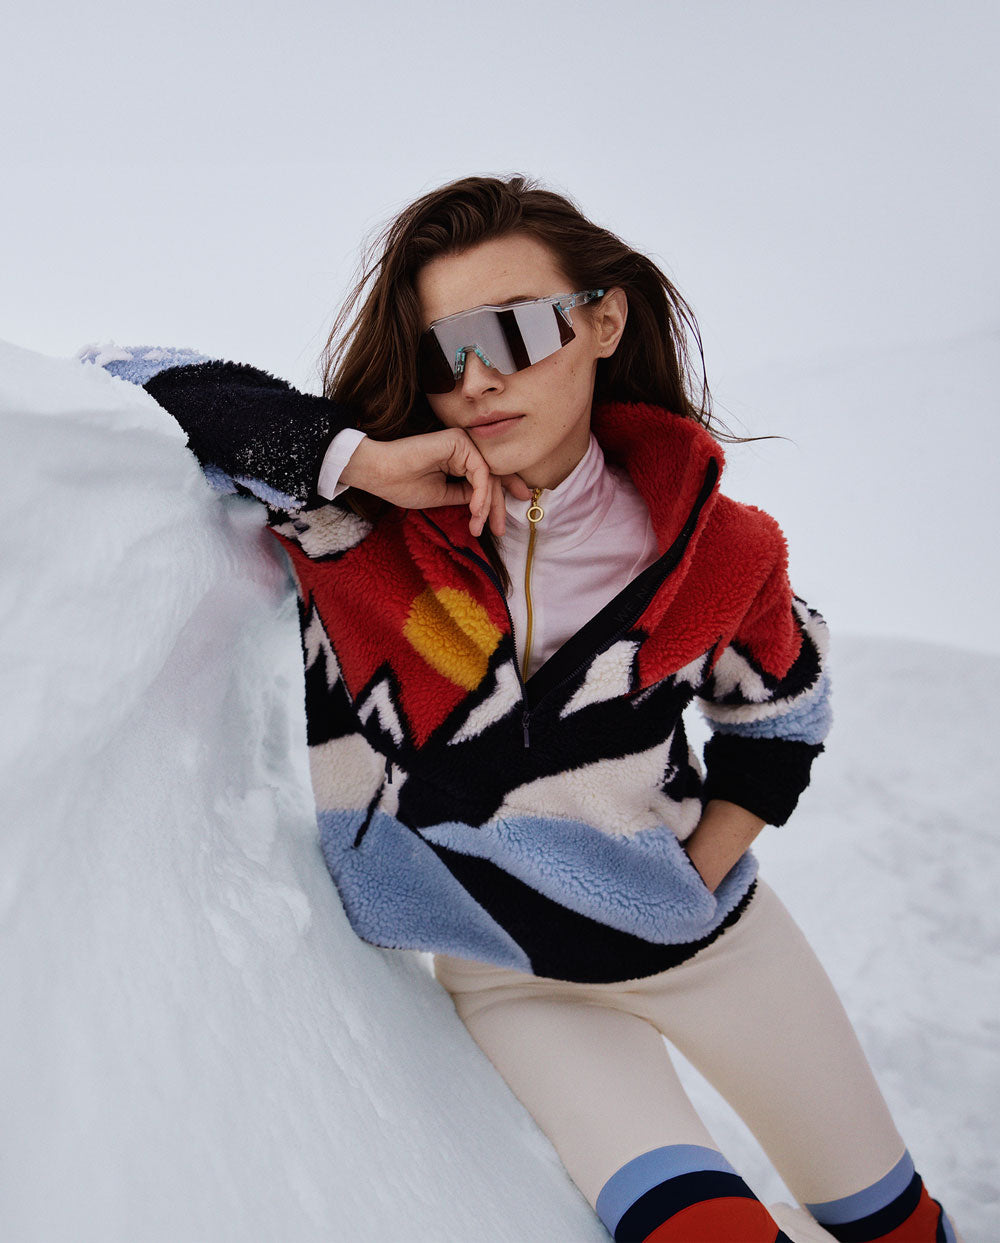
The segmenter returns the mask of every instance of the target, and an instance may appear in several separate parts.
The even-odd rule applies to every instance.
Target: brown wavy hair
[[[470,176],[451,182],[411,203],[375,237],[364,254],[358,279],[337,318],[322,356],[324,395],[355,410],[358,426],[374,439],[391,440],[440,427],[416,381],[417,342],[423,329],[415,284],[418,271],[433,258],[461,252],[481,242],[516,233],[528,234],[548,246],[574,289],[622,287],[628,299],[628,320],[615,353],[597,363],[594,399],[645,402],[700,423],[722,439],[733,439],[714,427],[700,335],[692,310],[657,265],[607,230],[587,219],[572,201],[523,176]],[[356,511],[374,520],[389,507],[375,498],[352,489],[344,497]],[[507,576],[488,528],[481,539],[486,553],[506,584]]]

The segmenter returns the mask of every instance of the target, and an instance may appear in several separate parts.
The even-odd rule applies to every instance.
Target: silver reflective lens
[[[568,312],[571,308],[600,296],[604,292],[595,290],[561,295],[502,306],[482,306],[434,321],[420,339],[418,351],[418,382],[423,392],[431,394],[450,392],[464,370],[466,354],[471,350],[487,365],[507,375],[522,370],[551,355],[575,337]]]

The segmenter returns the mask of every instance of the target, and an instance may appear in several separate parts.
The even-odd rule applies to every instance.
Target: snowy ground
[[[0,345],[0,431],[7,454],[8,533],[0,582],[0,784],[3,800],[0,846],[0,969],[2,973],[0,1227],[10,1243],[241,1243],[386,1240],[582,1243],[607,1237],[547,1144],[469,1039],[419,955],[372,949],[350,933],[316,845],[305,769],[294,605],[255,506],[212,498],[172,421],[145,396],[97,370]],[[768,832],[760,852],[768,877],[803,923],[841,990],[918,1166],[971,1243],[995,1239],[998,1213],[997,912],[996,759],[1000,658],[883,639],[841,641],[836,648],[838,730],[792,825]],[[719,1141],[765,1199],[785,1194],[743,1127],[692,1073],[692,1090]]]

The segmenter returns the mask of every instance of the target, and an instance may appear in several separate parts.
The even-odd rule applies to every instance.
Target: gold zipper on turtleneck
[[[526,515],[530,528],[525,567],[524,582],[527,614],[526,631],[522,669],[522,679],[527,681],[532,646],[533,624],[533,615],[531,591],[531,575],[534,547],[538,522],[544,517],[544,510],[538,503],[542,488],[534,488],[532,492],[531,503],[526,511]]]

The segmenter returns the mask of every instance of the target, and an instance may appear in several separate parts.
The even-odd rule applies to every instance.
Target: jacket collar
[[[648,508],[661,555],[672,546],[686,524],[714,461],[714,481],[709,497],[700,510],[698,525],[702,525],[710,512],[717,490],[724,459],[722,449],[707,430],[693,421],[670,413],[659,407],[642,403],[606,403],[595,410],[592,423],[593,430],[608,460],[625,468]]]
[[[563,645],[531,677],[524,688],[529,711],[619,635],[638,626],[647,636],[659,631],[691,563],[701,533],[716,502],[723,454],[713,437],[699,425],[653,406],[636,403],[611,403],[596,409],[591,427],[608,460],[626,469],[649,510],[661,556]],[[474,561],[493,578],[478,540],[469,534],[467,507],[456,506],[424,511],[408,511],[404,520],[415,539],[410,540],[410,553],[422,562],[427,540],[461,561]],[[663,676],[663,667],[679,668],[704,649],[701,634],[678,636],[677,651],[666,652],[659,661],[639,667],[635,691]],[[505,628],[510,622],[500,593],[490,592],[485,602],[498,626]]]
[[[716,497],[724,457],[721,447],[704,427],[651,404],[610,402],[595,407],[591,428],[608,461],[625,468],[648,508],[661,555],[675,545],[698,502],[714,461],[714,478],[709,495],[698,511],[695,533],[703,527]],[[469,533],[467,506],[444,506],[427,512],[431,524],[421,523],[434,539],[482,557],[480,542]],[[420,521],[421,511],[409,511],[408,519]]]
[[[541,490],[539,502],[544,511],[545,546],[550,556],[557,555],[587,542],[604,522],[618,494],[620,471],[608,469],[604,455],[595,436],[591,433],[586,453],[570,474],[555,487]],[[520,500],[508,491],[505,495],[506,528],[502,543],[505,555],[507,548],[519,544],[526,545],[530,538],[531,524],[527,516],[533,500]]]

